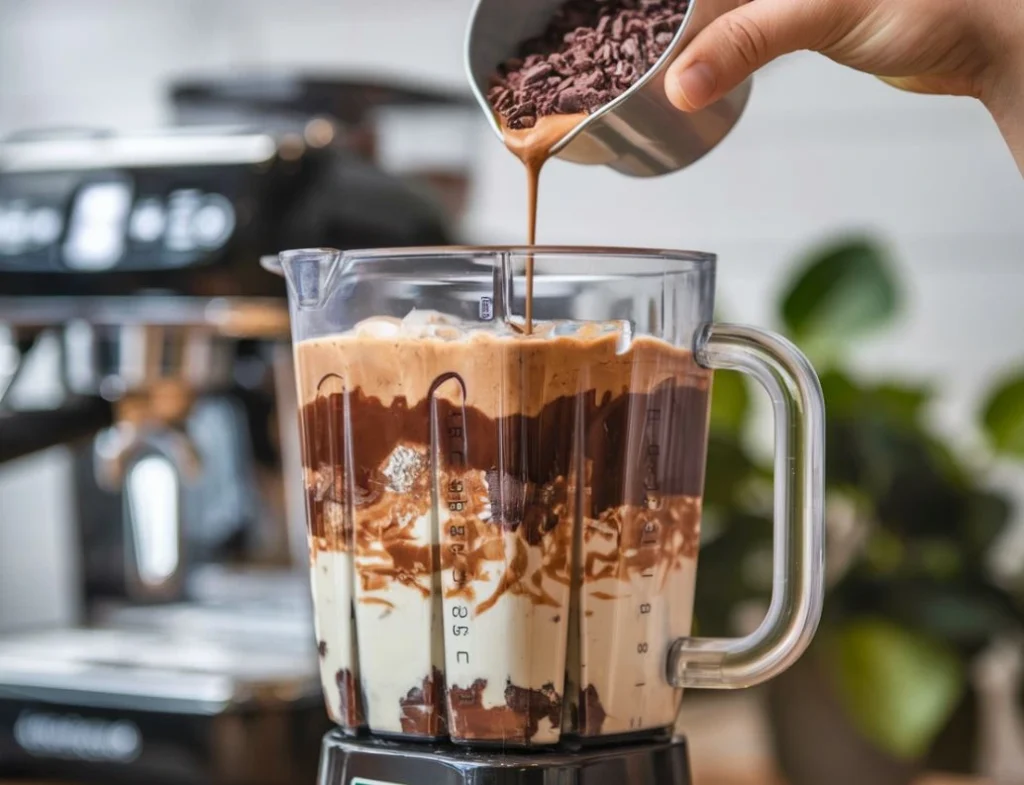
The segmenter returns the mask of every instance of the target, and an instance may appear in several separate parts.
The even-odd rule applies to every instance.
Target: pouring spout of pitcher
[[[294,308],[301,310],[321,308],[331,291],[331,285],[341,266],[342,253],[336,249],[326,248],[313,248],[285,251],[276,256],[264,257],[261,261],[262,266],[269,271],[284,277],[288,287],[290,300]]]

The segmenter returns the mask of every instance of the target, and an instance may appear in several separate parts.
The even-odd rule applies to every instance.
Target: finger
[[[692,111],[707,106],[734,88],[758,69],[781,55],[803,49],[821,49],[845,35],[863,14],[866,0],[753,0],[716,19],[696,36],[668,70],[666,92],[671,102],[682,111]]]

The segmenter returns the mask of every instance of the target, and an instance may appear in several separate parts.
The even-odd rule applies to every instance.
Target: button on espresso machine
[[[302,478],[284,475],[300,466],[287,302],[283,281],[260,268],[260,256],[302,242],[344,247],[447,244],[453,240],[449,213],[435,200],[380,167],[367,152],[367,107],[447,99],[373,86],[360,112],[341,116],[360,86],[289,80],[193,83],[175,92],[184,124],[149,134],[26,134],[0,142],[0,494],[4,493],[5,467],[57,446],[71,456],[67,485],[52,492],[71,496],[83,611],[74,625],[0,635],[0,776],[101,777],[105,782],[284,783],[313,781],[320,739],[329,726],[321,699],[310,603]],[[6,509],[0,526],[32,527],[32,499]],[[226,127],[183,115],[198,102],[213,114],[245,120]],[[33,392],[29,365],[46,369],[50,394]]]

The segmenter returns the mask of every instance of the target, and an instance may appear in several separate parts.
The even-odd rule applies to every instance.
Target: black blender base
[[[347,737],[338,731],[331,731],[323,739],[318,785],[692,785],[686,743],[684,739],[600,748],[586,748],[579,751],[558,751],[527,753],[471,750],[447,744],[419,744]]]

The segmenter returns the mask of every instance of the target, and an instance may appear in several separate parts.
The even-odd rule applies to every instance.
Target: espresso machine
[[[81,612],[73,624],[0,636],[0,776],[19,774],[110,782],[269,783],[309,782],[315,773],[319,741],[329,725],[321,700],[309,593],[303,500],[299,472],[295,394],[284,285],[258,265],[259,256],[301,241],[354,247],[451,243],[455,221],[443,198],[402,176],[383,171],[375,158],[374,112],[413,106],[466,106],[462,99],[406,88],[290,76],[181,81],[171,89],[174,125],[148,133],[67,132],[18,134],[0,143],[0,497],[5,467],[55,446],[71,455],[68,483],[52,493],[71,496]],[[53,395],[25,392],[27,369],[47,346]],[[0,526],[31,526],[31,499],[23,521],[5,504]]]

